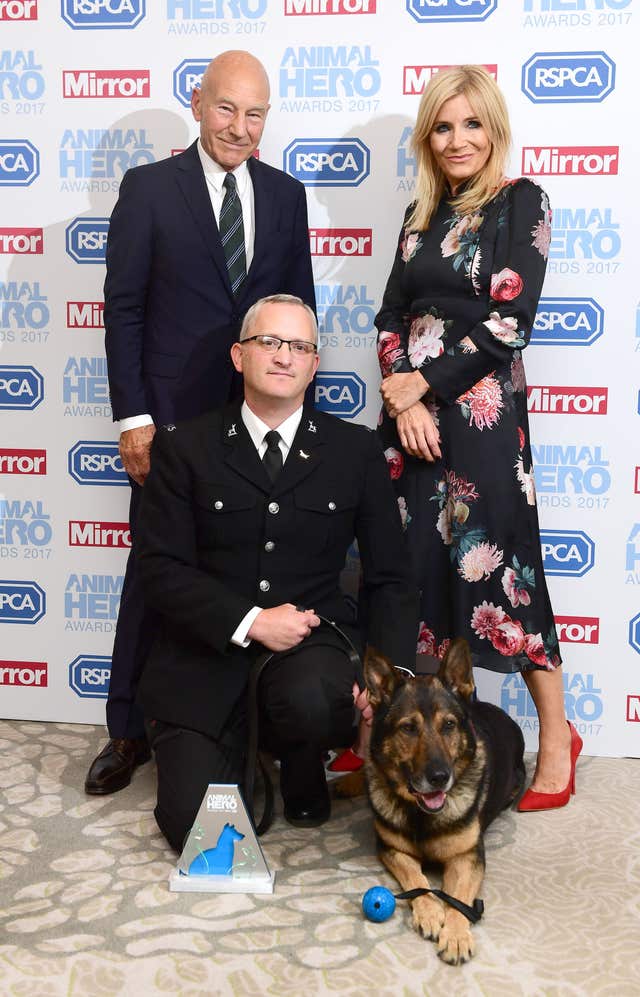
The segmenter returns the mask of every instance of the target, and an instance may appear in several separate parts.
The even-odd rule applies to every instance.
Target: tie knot
[[[274,430],[271,430],[265,434],[264,440],[267,444],[267,449],[272,452],[279,451],[279,444],[281,437],[278,431]]]
[[[236,177],[231,173],[227,173],[224,178],[223,185],[227,190],[231,194],[235,193],[237,188]]]

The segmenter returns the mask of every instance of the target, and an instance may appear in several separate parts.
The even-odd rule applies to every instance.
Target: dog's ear
[[[440,681],[450,690],[459,694],[466,700],[470,699],[475,689],[472,667],[471,655],[468,643],[464,638],[456,638],[450,645],[441,664],[438,674]]]
[[[366,650],[364,662],[364,674],[371,705],[375,711],[382,702],[389,702],[396,688],[403,680],[389,659],[369,645]]]

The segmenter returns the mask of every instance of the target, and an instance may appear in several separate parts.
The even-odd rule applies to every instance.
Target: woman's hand
[[[421,402],[417,402],[398,416],[396,420],[396,425],[401,444],[404,450],[413,457],[424,459],[429,462],[433,462],[441,457],[439,432],[432,417],[426,408]]]
[[[409,373],[394,373],[385,378],[382,382],[380,390],[386,410],[391,417],[395,418],[401,413],[408,409],[422,398],[427,392],[429,387],[428,383],[419,371]]]

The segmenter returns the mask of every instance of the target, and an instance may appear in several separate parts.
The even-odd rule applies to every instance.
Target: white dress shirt
[[[241,203],[245,241],[246,269],[248,273],[254,254],[255,214],[253,186],[246,161],[232,171],[236,180],[238,195]],[[227,171],[216,163],[207,153],[198,138],[197,149],[203,170],[215,219],[218,226],[223,201],[226,191],[223,185]],[[147,425],[153,425],[153,420],[150,414],[146,413],[125,418],[119,421],[119,428],[121,432]]]
[[[242,419],[261,460],[267,448],[265,436],[271,428],[258,418],[244,401],[240,412]],[[286,460],[302,417],[303,407],[301,406],[278,426],[274,427],[280,435],[279,445],[283,459],[283,465]],[[255,606],[245,616],[231,637],[231,642],[246,648],[251,642],[246,636],[252,624],[263,608]]]

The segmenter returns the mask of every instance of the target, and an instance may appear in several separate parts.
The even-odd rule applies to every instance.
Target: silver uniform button
[[[264,551],[269,552],[273,551],[275,547],[275,543],[272,541],[267,541],[264,546]]]
[[[336,503],[332,501],[331,500],[328,504],[328,507],[330,511],[335,511],[336,509]]]
[[[270,589],[270,582],[267,580],[262,579],[259,584],[259,587],[262,592],[268,592]]]
[[[276,515],[279,511],[279,504],[276,502],[271,502],[268,506],[268,510],[270,513]]]
[[[223,503],[221,500],[217,500],[214,504],[214,508],[219,511],[219,510],[223,509]]]

